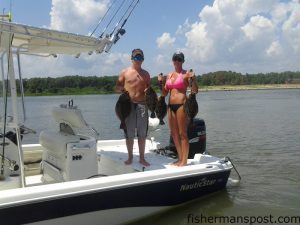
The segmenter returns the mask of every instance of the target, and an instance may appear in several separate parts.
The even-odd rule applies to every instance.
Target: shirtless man
[[[132,64],[131,66],[121,71],[116,84],[116,91],[121,92],[128,91],[131,101],[131,112],[125,121],[127,129],[127,131],[125,134],[127,150],[128,150],[128,160],[124,163],[128,165],[132,163],[133,157],[133,148],[135,133],[135,129],[137,132],[138,142],[140,159],[139,161],[142,165],[147,166],[151,165],[144,158],[145,147],[145,143],[148,129],[148,110],[145,104],[145,91],[150,85],[150,76],[148,72],[141,67],[144,60],[144,55],[142,49],[134,49],[131,56]]]

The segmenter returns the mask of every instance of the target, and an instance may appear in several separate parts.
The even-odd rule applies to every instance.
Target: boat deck
[[[154,152],[157,147],[157,143],[150,140],[146,140],[145,154],[145,158],[150,164],[150,166],[146,167],[139,163],[139,153],[137,140],[135,140],[133,150],[133,159],[132,164],[126,166],[125,162],[128,158],[128,156],[125,139],[120,140],[105,140],[97,142],[98,168],[98,172],[99,176],[107,176],[138,172],[154,170],[175,167],[170,164],[175,160]],[[33,186],[42,184],[40,163],[42,159],[43,147],[38,144],[23,145],[24,154],[25,182],[27,186]],[[5,181],[0,183],[0,190],[10,189],[19,187],[20,183],[20,179],[19,175],[14,177],[8,177]]]
[[[98,170],[98,176],[109,176],[156,170],[163,169],[179,169],[171,164],[176,160],[161,154],[157,151],[159,143],[149,140],[146,141],[145,156],[146,161],[150,163],[150,166],[145,166],[139,163],[139,152],[137,139],[134,141],[133,154],[133,159],[132,164],[126,166],[125,162],[128,158],[128,154],[125,139],[120,140],[105,140],[97,142]],[[34,186],[43,184],[42,179],[40,163],[42,159],[43,147],[37,143],[33,145],[26,145],[23,147],[24,153],[25,180],[26,186]],[[5,181],[0,183],[0,190],[15,188],[20,187],[20,179],[19,175],[14,177],[8,177]],[[202,164],[203,168],[207,167],[207,163],[214,161],[214,157],[200,154],[193,159],[188,159],[188,165]]]
[[[98,142],[97,148],[99,160],[99,167],[100,173],[103,166],[107,160],[116,167],[121,167],[124,172],[145,171],[161,169],[175,167],[170,164],[176,160],[159,154],[154,151],[157,149],[157,145],[152,145],[151,141],[147,140],[146,144],[145,153],[145,157],[146,161],[151,165],[149,166],[145,166],[139,163],[139,152],[137,140],[135,140],[133,148],[133,159],[132,164],[128,165],[124,163],[128,158],[128,154],[125,142],[125,140],[116,140],[114,145],[110,145],[112,141],[104,141]],[[121,171],[118,171],[119,175]]]

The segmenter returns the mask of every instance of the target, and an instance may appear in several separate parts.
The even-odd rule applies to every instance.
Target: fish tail
[[[155,116],[155,112],[151,112],[151,113],[150,117],[153,118],[157,117]]]
[[[126,129],[126,125],[124,121],[123,120],[120,124],[120,129],[126,130],[124,129]]]
[[[193,126],[193,118],[190,118],[190,122],[189,125],[192,126]]]
[[[160,123],[158,124],[163,125],[165,124],[163,120],[164,119],[160,119]]]

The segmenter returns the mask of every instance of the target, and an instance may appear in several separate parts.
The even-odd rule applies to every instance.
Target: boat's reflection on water
[[[209,222],[209,220],[217,216],[222,216],[226,214],[232,208],[233,204],[233,198],[235,197],[230,194],[230,190],[225,189],[209,195],[205,197],[197,199],[188,203],[174,208],[161,213],[144,218],[140,220],[129,223],[128,225],[165,225],[169,224],[176,225],[201,224],[214,224]],[[233,187],[228,187],[229,189]]]

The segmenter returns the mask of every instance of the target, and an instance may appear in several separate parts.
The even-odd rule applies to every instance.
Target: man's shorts
[[[125,123],[127,128],[127,132],[125,132],[125,138],[134,138],[135,136],[135,130],[137,133],[137,137],[144,138],[148,137],[147,136],[148,126],[148,110],[146,105],[142,103],[132,103],[131,101],[131,110],[130,115],[126,118]]]

